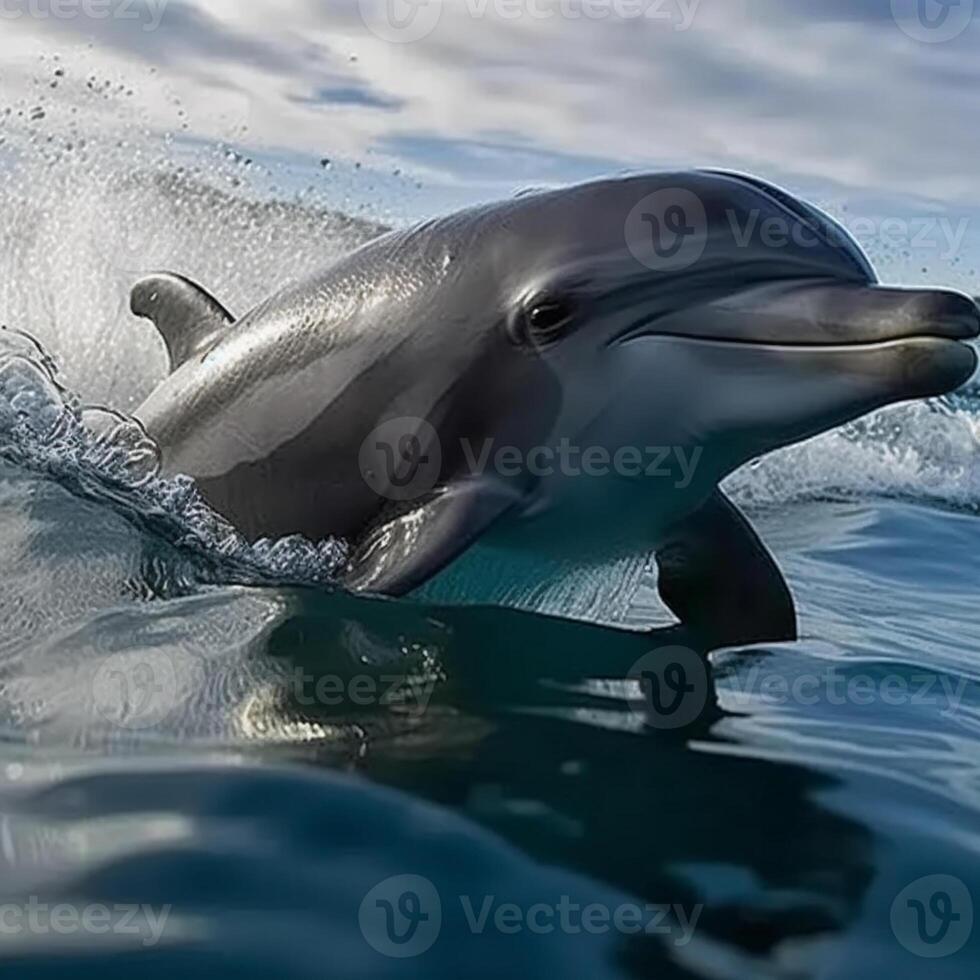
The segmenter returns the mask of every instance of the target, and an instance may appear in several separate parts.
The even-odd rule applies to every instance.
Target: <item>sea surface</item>
[[[666,622],[650,571],[629,603],[604,617],[570,599],[561,619],[510,610],[354,599],[331,587],[345,543],[290,540],[249,546],[205,506],[188,481],[158,477],[153,446],[127,416],[164,374],[164,352],[151,327],[127,314],[128,289],[142,272],[169,267],[198,279],[238,314],[283,283],[344,253],[391,222],[389,210],[358,205],[374,191],[256,162],[235,148],[152,138],[135,123],[108,138],[14,110],[0,147],[0,492],[0,966],[12,977],[423,977],[976,978],[980,955],[980,663],[980,393],[974,384],[949,399],[896,408],[745,468],[727,486],[777,556],[799,603],[800,642],[714,652],[694,685],[694,708],[676,726],[650,713],[639,677],[658,647],[642,627]]]

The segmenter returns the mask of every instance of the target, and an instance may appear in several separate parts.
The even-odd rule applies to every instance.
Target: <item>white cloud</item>
[[[690,30],[676,30],[684,15],[679,0],[659,0],[674,20],[505,16],[498,0],[445,0],[433,32],[415,43],[391,44],[368,31],[358,3],[314,0],[170,0],[154,33],[135,20],[16,20],[0,39],[0,56],[23,54],[26,39],[39,48],[93,42],[89,60],[140,81],[137,102],[150,125],[173,127],[175,97],[189,106],[189,130],[205,136],[228,136],[228,119],[248,115],[251,141],[312,156],[347,156],[405,168],[478,196],[537,180],[534,159],[542,161],[540,180],[574,179],[593,168],[713,165],[752,170],[828,199],[855,202],[892,198],[973,212],[979,136],[974,117],[980,23],[946,44],[920,44],[901,31],[890,16],[888,0],[815,5],[789,0],[685,0],[694,16]],[[497,148],[498,175],[492,176],[479,155]],[[483,2],[488,14],[474,19],[472,9]],[[537,12],[560,0],[535,0]]]

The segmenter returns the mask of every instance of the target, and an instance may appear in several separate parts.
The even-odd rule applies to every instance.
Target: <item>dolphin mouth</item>
[[[970,297],[954,291],[893,288],[849,283],[792,281],[751,288],[697,307],[635,321],[616,341],[620,343],[656,337],[778,349],[819,350],[866,348],[913,340],[960,344],[980,337],[980,308]]]

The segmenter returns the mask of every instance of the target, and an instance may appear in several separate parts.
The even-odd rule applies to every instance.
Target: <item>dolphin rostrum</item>
[[[792,600],[776,565],[749,525],[717,487],[724,476],[759,455],[810,437],[890,403],[945,393],[968,380],[977,363],[968,341],[980,332],[977,306],[968,297],[945,290],[885,288],[853,239],[824,213],[755,178],[720,172],[686,172],[610,179],[478,207],[378,238],[309,280],[288,286],[238,321],[197,285],[172,273],[146,277],[133,290],[132,310],[154,321],[169,349],[172,373],[136,413],[161,447],[165,471],[193,476],[208,502],[249,537],[342,535],[353,546],[346,583],[351,589],[398,596],[455,576],[467,600],[533,604],[534,593],[559,579],[589,587],[588,571],[656,553],[661,596],[682,621],[721,642],[790,638],[796,631]]]

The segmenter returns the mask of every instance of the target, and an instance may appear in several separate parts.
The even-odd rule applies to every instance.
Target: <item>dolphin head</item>
[[[490,313],[496,343],[525,366],[523,388],[506,392],[512,410],[531,417],[548,414],[548,443],[567,438],[580,446],[600,445],[610,454],[623,447],[683,447],[699,454],[699,482],[706,490],[743,463],[763,453],[805,439],[890,403],[942,394],[964,383],[976,368],[976,354],[964,343],[980,333],[980,313],[972,300],[951,290],[885,288],[851,235],[824,213],[755,178],[716,172],[691,172],[609,180],[517,199],[491,214],[478,271],[481,283],[492,281],[494,294],[480,301]]]

